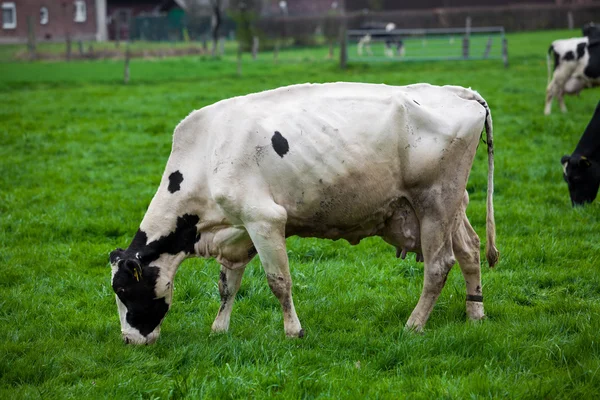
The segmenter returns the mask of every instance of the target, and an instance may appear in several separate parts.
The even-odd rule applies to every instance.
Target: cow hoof
[[[483,303],[479,302],[467,301],[466,304],[466,312],[469,319],[473,321],[478,321],[483,319],[487,317],[485,316],[484,312]]]
[[[228,326],[225,326],[221,324],[214,322],[211,328],[213,334],[223,334],[228,332]]]
[[[304,329],[301,329],[297,332],[286,332],[286,336],[289,338],[303,338],[305,335]]]
[[[404,330],[407,332],[414,333],[422,335],[424,332],[424,326],[412,325],[407,324],[406,326],[405,324]]]

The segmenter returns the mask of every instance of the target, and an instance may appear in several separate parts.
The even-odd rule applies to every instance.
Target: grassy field
[[[600,395],[600,202],[572,210],[559,159],[573,150],[597,103],[599,91],[587,90],[578,98],[567,98],[568,114],[542,115],[546,75],[545,52],[552,39],[575,36],[579,33],[564,31],[509,35],[510,69],[503,68],[501,61],[353,64],[345,71],[326,58],[327,48],[287,53],[278,65],[267,54],[252,63],[246,55],[240,77],[233,55],[217,60],[192,57],[157,60],[132,59],[130,85],[122,85],[123,64],[119,61],[81,61],[66,63],[0,63],[0,398],[144,398],[419,398],[597,399]],[[297,82],[360,81],[401,85],[418,82],[470,86],[485,96],[493,112],[496,156],[496,220],[501,261],[493,271],[483,266],[483,286],[487,319],[479,323],[466,323],[464,279],[454,267],[423,335],[404,332],[403,326],[419,298],[423,276],[422,264],[394,258],[395,250],[376,237],[353,247],[344,241],[289,238],[288,247],[297,310],[307,335],[301,340],[285,339],[279,303],[271,293],[257,258],[249,265],[235,304],[229,334],[212,335],[209,328],[219,308],[218,281],[219,267],[215,261],[187,260],[177,275],[174,305],[163,325],[161,337],[154,346],[133,347],[122,344],[116,307],[110,283],[109,251],[129,244],[159,183],[169,153],[173,127],[192,110],[225,98]],[[469,219],[484,241],[485,223],[486,156],[481,145],[469,182]]]

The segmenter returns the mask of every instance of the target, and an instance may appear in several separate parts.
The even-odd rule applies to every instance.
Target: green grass
[[[242,75],[238,77],[234,54],[215,61],[198,57],[131,61],[131,84],[122,85],[122,61],[56,63],[0,63],[0,398],[378,398],[512,398],[593,399],[600,397],[600,202],[572,210],[558,160],[573,150],[596,105],[599,92],[587,89],[579,98],[567,98],[568,114],[542,115],[546,77],[545,52],[552,39],[578,35],[572,31],[509,34],[510,68],[505,70],[500,61],[352,65],[344,72],[326,58],[327,48],[288,52],[276,66],[268,53],[253,63],[245,54]],[[457,267],[452,272],[422,336],[402,331],[420,293],[423,276],[422,264],[394,258],[394,249],[375,237],[353,247],[343,241],[290,238],[288,244],[296,307],[307,336],[299,341],[284,338],[281,312],[257,259],[248,266],[233,312],[229,334],[212,335],[209,328],[219,308],[217,282],[219,267],[215,261],[187,260],[177,274],[174,305],[164,323],[160,340],[153,346],[133,347],[121,343],[117,312],[110,284],[109,251],[129,244],[160,181],[169,152],[173,127],[192,110],[231,96],[307,81],[366,81],[401,85],[417,82],[471,86],[488,99],[494,118],[496,161],[496,219],[501,261],[495,270],[482,270],[487,321],[466,323],[464,281]],[[479,150],[468,186],[472,198],[467,214],[484,242],[485,234],[486,157],[483,146]]]

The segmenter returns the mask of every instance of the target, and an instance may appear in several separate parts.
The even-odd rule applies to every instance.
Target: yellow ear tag
[[[140,279],[140,271],[139,273],[138,268],[135,268],[133,272],[134,277],[139,283]]]

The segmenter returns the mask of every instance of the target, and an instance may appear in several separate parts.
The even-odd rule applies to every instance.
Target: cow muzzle
[[[157,341],[160,333],[158,329],[145,336],[136,331],[132,331],[122,332],[122,338],[125,344],[140,345],[147,345],[152,344]]]

